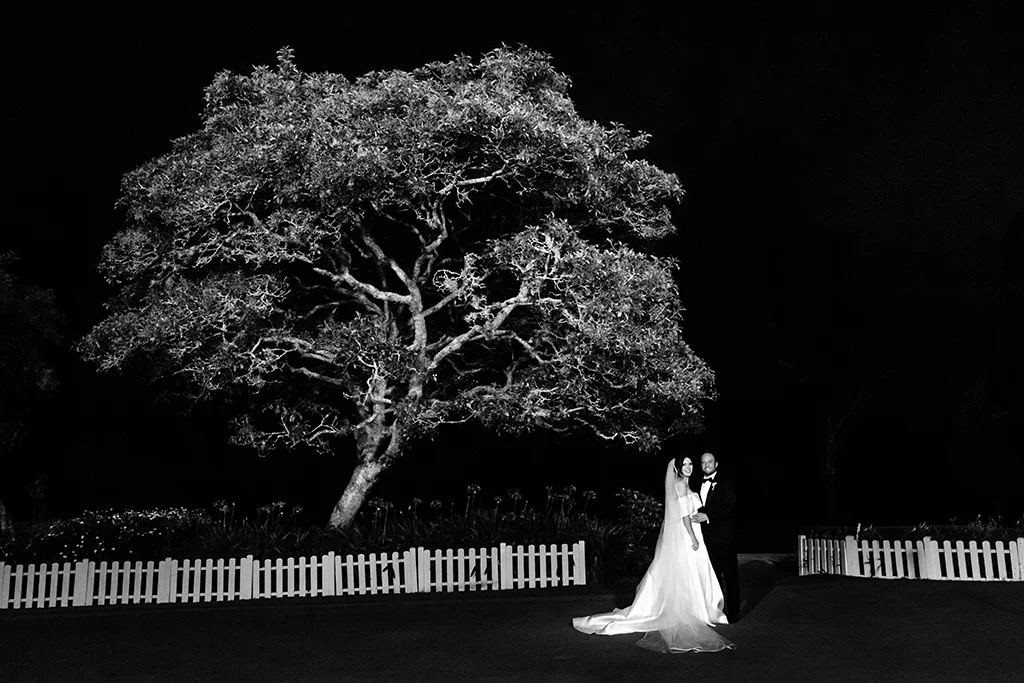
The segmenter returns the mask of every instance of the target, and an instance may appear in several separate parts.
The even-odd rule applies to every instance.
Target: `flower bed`
[[[16,525],[13,538],[0,539],[0,560],[10,564],[69,562],[157,561],[252,556],[256,560],[404,551],[414,548],[435,549],[485,546],[574,543],[583,539],[587,546],[587,575],[590,581],[614,581],[641,574],[649,562],[662,513],[660,501],[637,491],[620,489],[617,520],[605,522],[586,512],[587,504],[597,496],[589,490],[578,495],[573,485],[558,493],[548,486],[544,509],[532,507],[515,488],[493,499],[493,507],[482,508],[476,503],[480,487],[469,486],[464,506],[433,501],[428,506],[415,497],[403,508],[376,498],[369,500],[351,528],[345,530],[299,524],[300,507],[277,502],[257,508],[253,517],[243,518],[234,505],[222,500],[214,503],[210,510],[88,511],[73,519],[33,525]]]

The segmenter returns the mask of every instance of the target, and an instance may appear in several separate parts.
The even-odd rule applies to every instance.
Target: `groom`
[[[701,467],[705,477],[700,488],[700,495],[703,505],[691,517],[691,521],[702,523],[702,531],[713,568],[720,578],[724,574],[725,613],[731,624],[739,619],[740,596],[739,592],[738,563],[735,538],[736,496],[733,482],[719,475],[717,459],[712,453],[706,452],[701,457]]]

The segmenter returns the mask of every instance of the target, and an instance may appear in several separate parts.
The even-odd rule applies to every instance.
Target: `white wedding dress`
[[[607,613],[572,619],[574,628],[588,634],[611,635],[644,632],[645,636],[636,645],[659,652],[718,651],[736,647],[709,626],[728,623],[723,611],[724,599],[720,585],[711,565],[698,523],[692,525],[699,547],[694,552],[691,540],[682,522],[682,517],[695,511],[701,504],[699,494],[686,492],[675,473],[674,461],[669,461],[665,480],[665,518],[658,538],[653,561],[637,588],[632,606]]]

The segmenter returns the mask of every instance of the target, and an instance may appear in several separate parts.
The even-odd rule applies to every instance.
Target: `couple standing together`
[[[705,477],[699,486],[692,485],[695,464],[689,456],[677,457],[668,463],[665,479],[665,512],[652,563],[638,586],[632,606],[607,613],[573,619],[573,626],[582,633],[608,635],[644,632],[644,637],[636,644],[647,649],[660,652],[717,651],[736,647],[710,627],[737,621],[739,609],[738,565],[735,544],[736,493],[733,483],[720,477],[716,457],[710,453],[703,453],[700,464]],[[719,575],[725,578],[725,596],[719,581]]]

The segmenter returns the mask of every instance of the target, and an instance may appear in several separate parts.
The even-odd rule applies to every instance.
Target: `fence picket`
[[[225,563],[224,558],[218,558],[214,568],[214,574],[216,578],[216,590],[214,594],[214,599],[218,601],[224,601],[233,599],[230,588],[234,572],[232,571],[231,564]]]
[[[39,607],[53,607],[57,606],[60,594],[60,590],[62,583],[62,575],[58,564],[54,561],[47,570],[47,584],[41,596],[43,600]]]
[[[537,585],[539,587],[546,587],[548,580],[548,572],[551,566],[552,559],[551,546],[542,544],[538,546],[538,558],[540,565],[540,576]]]
[[[21,565],[17,565],[13,573],[13,593],[10,598],[12,609],[21,609],[21,597],[22,575],[24,569]]]
[[[113,561],[109,569],[109,579],[107,589],[106,587],[108,604],[121,604],[120,598],[122,591],[122,586],[126,578],[124,570],[124,563],[119,561]]]
[[[962,580],[966,580],[970,578],[967,572],[967,559],[966,550],[963,541],[959,540],[955,544],[955,552],[957,560],[957,566],[958,572],[957,577]]]
[[[204,593],[208,586],[208,574],[206,571],[206,565],[204,560],[198,559],[193,562],[192,568],[194,584],[193,582],[192,598],[190,602],[197,603],[203,601]]]
[[[130,598],[129,602],[136,604],[142,603],[143,597],[143,585],[144,581],[143,566],[141,561],[136,561],[129,571],[132,579],[131,584],[132,588],[129,594]]]
[[[195,561],[188,559],[182,561],[179,572],[180,580],[178,591],[177,600],[181,602],[188,603],[192,602],[192,593],[198,583],[198,578],[195,574],[194,567]]]
[[[851,576],[855,576],[859,575],[859,564],[856,537],[849,535],[842,540],[842,556],[843,560],[842,571],[839,573]]]
[[[387,553],[381,553],[381,562],[379,563],[380,577],[380,583],[379,592],[384,593],[390,593],[394,584],[393,569],[393,556]]]
[[[474,590],[472,578],[472,550],[467,552],[465,549],[460,548],[455,552],[457,575],[457,585],[460,590]]]
[[[927,560],[928,572],[928,578],[938,580],[942,579],[940,546],[938,541],[929,537],[925,537],[924,542]]]
[[[575,585],[586,585],[586,570],[585,541],[581,540],[573,545],[574,559],[574,574],[573,576]]]
[[[122,564],[120,561],[112,561],[108,565],[102,588],[103,589],[105,604],[119,604],[119,591],[120,583],[123,579]]]
[[[557,583],[554,585],[565,586],[570,585],[570,558],[568,545],[564,543],[558,547],[558,556],[559,560],[556,575],[556,579]]]
[[[981,550],[982,567],[984,571],[984,575],[983,579],[987,581],[991,581],[995,580],[993,573],[992,558],[990,544],[989,540],[982,541]]]
[[[444,554],[445,570],[446,572],[445,577],[446,577],[444,585],[449,592],[453,592],[455,589],[454,562],[453,550],[449,547]]]
[[[56,570],[57,564],[48,565],[43,562],[40,566],[40,577],[38,585],[38,591],[35,601],[35,606],[40,608],[49,606],[53,599],[52,596],[56,591],[59,580],[58,574]]]
[[[891,556],[892,550],[891,541],[886,540],[881,543],[881,563],[880,565],[882,569],[881,575],[885,578],[892,578],[893,574],[891,566]]]
[[[354,594],[357,588],[355,578],[356,574],[355,573],[356,565],[352,555],[351,554],[347,556],[346,569],[347,587],[346,585],[346,594]],[[361,554],[358,556],[360,564],[362,560],[362,556]]]
[[[371,594],[376,594],[378,586],[377,573],[378,565],[376,553],[371,553],[367,562],[366,565],[368,580],[368,592]]]
[[[0,609],[8,609],[10,599],[11,579],[12,567],[4,562],[0,562]]]
[[[189,582],[189,573],[190,561],[186,559],[175,562],[172,568],[173,572],[171,576],[169,602],[173,603],[186,602]]]
[[[972,580],[980,580],[980,559],[978,555],[977,541],[972,540],[968,542],[967,551],[967,563],[969,575]]]

